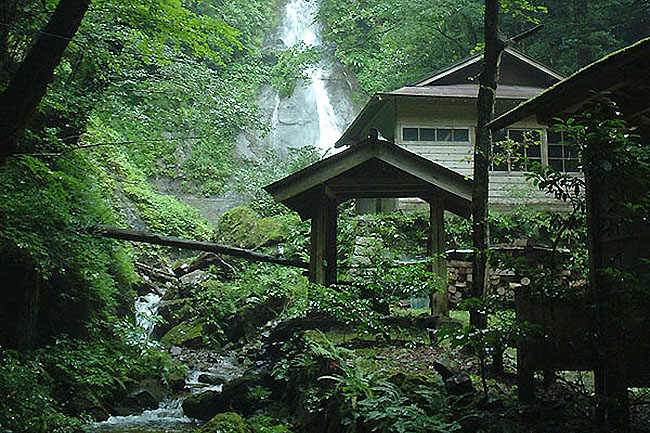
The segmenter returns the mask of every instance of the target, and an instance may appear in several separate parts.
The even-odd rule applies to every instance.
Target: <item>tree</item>
[[[483,294],[487,276],[487,255],[489,244],[488,207],[489,183],[489,167],[493,142],[492,131],[486,126],[494,119],[496,92],[498,83],[501,57],[503,52],[507,46],[514,44],[539,31],[544,26],[538,25],[509,39],[505,39],[499,35],[499,13],[501,6],[500,0],[485,0],[484,33],[485,46],[483,60],[483,69],[479,77],[479,91],[477,105],[478,112],[474,153],[472,204],[473,244],[475,255],[473,274],[472,296],[480,298]],[[486,327],[486,317],[475,308],[470,308],[470,325],[481,328]]]
[[[15,151],[18,141],[23,134],[29,120],[36,110],[38,105],[45,94],[47,86],[52,79],[55,69],[60,62],[64,52],[72,38],[76,33],[89,6],[90,0],[61,0],[52,16],[5,90],[0,95],[0,164],[8,156],[12,155]]]
[[[472,292],[472,297],[482,297],[487,276],[487,253],[489,236],[487,216],[488,216],[489,166],[493,139],[491,130],[486,126],[494,117],[495,98],[499,73],[499,67],[502,53],[506,46],[505,41],[498,35],[500,0],[486,0],[484,21],[485,45],[483,68],[479,78],[478,111],[478,120],[476,130],[476,142],[474,150],[473,184],[472,203],[473,243],[475,251]],[[470,308],[470,324],[478,328],[486,327],[486,317],[475,308]]]

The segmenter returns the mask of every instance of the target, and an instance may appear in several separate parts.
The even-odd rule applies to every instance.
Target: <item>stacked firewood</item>
[[[469,297],[472,283],[472,262],[470,261],[451,258],[447,260],[448,278],[448,284],[447,288],[449,297],[451,303],[456,304]]]
[[[451,250],[446,252],[447,258],[448,281],[447,288],[451,304],[457,304],[470,297],[472,282],[472,250]],[[532,284],[529,276],[518,274],[512,269],[492,269],[488,267],[488,276],[487,295],[496,295],[508,302],[514,301],[516,291],[523,287],[528,287]],[[493,250],[510,255],[523,255],[533,263],[541,263],[540,257],[550,254],[551,250],[545,247],[513,245],[492,248]],[[566,287],[576,290],[583,288],[588,283],[578,275],[563,267],[559,262],[557,272],[557,287]],[[562,255],[566,251],[560,251]]]

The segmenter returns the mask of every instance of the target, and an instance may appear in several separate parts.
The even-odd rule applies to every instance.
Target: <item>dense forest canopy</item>
[[[26,117],[15,150],[0,164],[0,348],[0,431],[72,431],[93,416],[92,409],[105,404],[140,378],[171,373],[168,361],[155,346],[132,344],[136,333],[133,304],[139,279],[134,270],[134,261],[167,266],[184,257],[167,248],[122,244],[96,236],[98,225],[117,225],[199,240],[216,240],[254,249],[280,238],[285,255],[305,258],[308,226],[264,194],[261,187],[321,157],[314,148],[297,149],[280,156],[266,144],[273,132],[260,106],[262,89],[274,88],[283,99],[304,83],[305,69],[325,58],[340,63],[359,102],[376,92],[389,91],[483,49],[483,2],[476,0],[320,0],[315,20],[321,27],[322,46],[314,48],[300,44],[287,48],[276,42],[285,0],[93,0],[69,42],[36,109]],[[539,22],[546,25],[541,32],[517,45],[517,49],[567,75],[601,56],[650,34],[650,0],[513,0],[502,2],[502,34],[511,37]],[[1,0],[0,5],[0,92],[5,91],[22,71],[20,67],[63,0]],[[284,296],[304,289],[305,282],[299,272],[251,267],[234,283],[210,282],[190,294],[198,299],[192,312],[203,317],[232,317],[246,297],[267,300],[272,289]],[[493,235],[509,242],[522,235],[545,237],[544,228],[553,226],[553,217],[513,214],[499,218]],[[407,252],[422,235],[422,215],[390,218],[377,235],[392,238]],[[225,199],[252,203],[225,215],[218,228],[195,202]],[[455,246],[467,246],[468,224],[458,221],[448,229]],[[350,240],[365,223],[354,220],[342,228],[342,249],[354,250]],[[252,156],[236,152],[238,137],[242,134],[256,135]],[[319,302],[345,304],[352,301],[327,292]],[[210,323],[213,342],[226,344],[219,324]],[[310,305],[304,295],[288,309],[297,314]],[[416,235],[402,235],[406,226],[420,228]],[[569,244],[585,234],[576,229]],[[210,308],[221,301],[219,314]],[[223,302],[222,291],[233,295]]]
[[[408,1],[370,1],[356,0],[347,4],[332,0],[324,0],[321,7],[319,18],[326,28],[326,36],[339,59],[353,70],[367,92],[389,91],[417,78],[447,66],[481,48],[483,35],[482,22],[482,2],[473,0],[412,2]],[[517,47],[537,60],[563,73],[568,74],[614,50],[637,40],[648,31],[648,2],[632,0],[620,1],[540,1],[516,0],[502,3],[503,19],[500,31],[507,37],[512,37],[531,27],[531,23],[543,23],[546,27],[533,38],[522,41]]]

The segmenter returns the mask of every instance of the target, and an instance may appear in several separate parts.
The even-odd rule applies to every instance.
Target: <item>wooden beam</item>
[[[192,240],[153,234],[142,231],[138,231],[107,226],[99,227],[100,236],[109,238],[161,245],[185,249],[211,252],[238,257],[247,260],[271,263],[300,268],[308,269],[309,265],[303,261],[284,258],[241,248],[209,242]]]

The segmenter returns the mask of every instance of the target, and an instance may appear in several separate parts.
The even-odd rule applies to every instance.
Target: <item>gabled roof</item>
[[[470,71],[480,70],[483,56],[482,52],[468,57],[450,66],[438,71],[420,78],[406,85],[405,87],[416,87],[455,83],[458,84],[466,83],[468,77],[477,76]],[[549,79],[556,81],[561,80],[564,76],[551,68],[544,65],[512,47],[509,47],[504,50],[502,61],[510,57],[530,66],[547,75]]]
[[[263,188],[278,201],[298,212],[303,219],[311,218],[313,209],[324,194],[341,201],[353,198],[391,197],[419,197],[426,200],[435,197],[442,198],[446,209],[462,216],[469,217],[471,210],[471,181],[457,173],[392,143],[373,137],[365,140],[341,152],[313,164]]]
[[[478,95],[478,76],[482,67],[482,54],[475,54],[447,68],[421,78],[403,87],[393,91],[375,94],[366,104],[362,110],[344,132],[334,146],[338,147],[359,141],[369,126],[374,127],[371,123],[380,116],[385,115],[391,101],[402,100],[409,98],[418,97],[442,99],[452,99],[456,98],[475,99]],[[523,101],[540,93],[549,86],[564,78],[561,74],[545,66],[522,53],[511,48],[506,48],[502,58],[502,67],[499,83],[496,94],[497,99],[517,101]]]
[[[650,81],[647,76],[650,69],[650,36],[604,57],[588,65],[539,94],[500,116],[488,125],[494,129],[500,129],[517,121],[536,114],[539,121],[550,122],[555,116],[574,111],[597,94],[609,91],[620,105],[627,117],[650,125]]]

